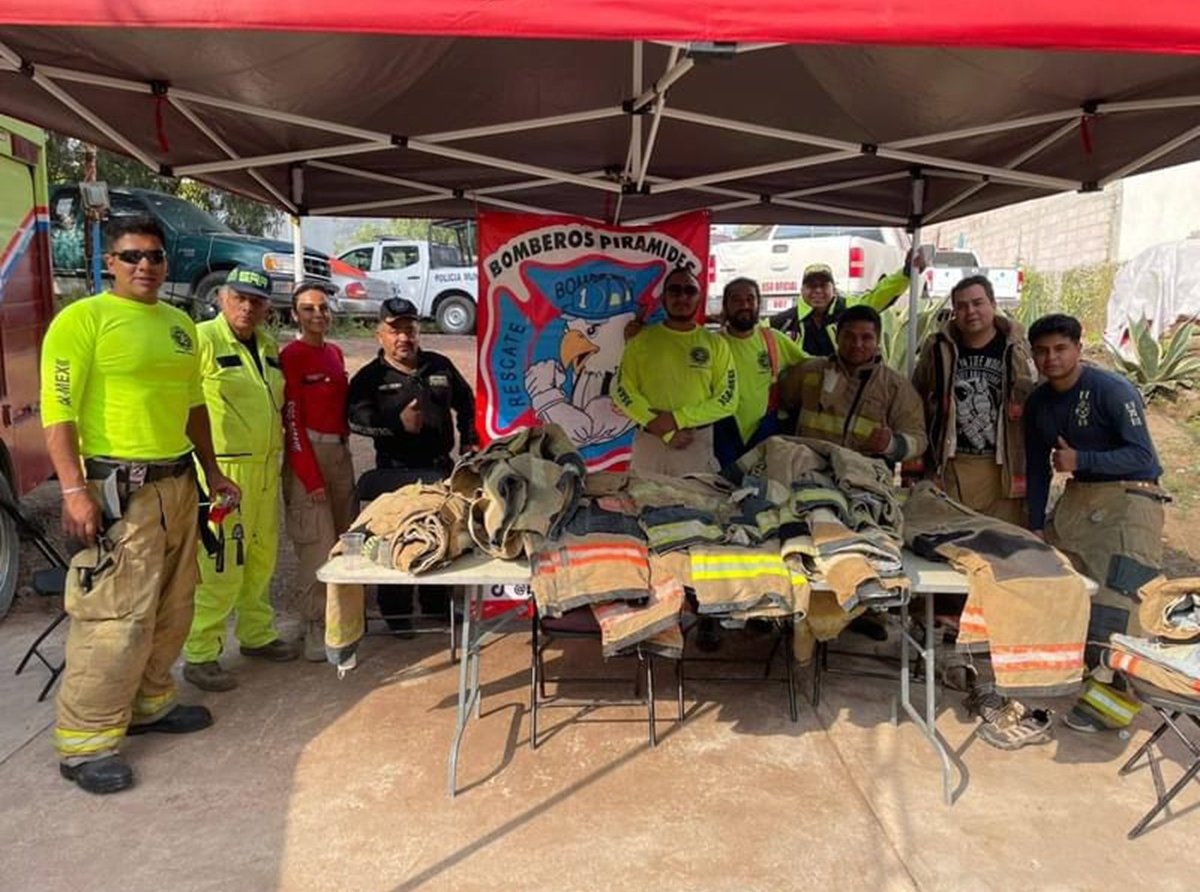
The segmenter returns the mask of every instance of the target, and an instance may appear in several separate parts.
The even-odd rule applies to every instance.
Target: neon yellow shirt
[[[284,382],[277,344],[272,336],[261,328],[255,331],[254,344],[257,361],[246,344],[239,341],[223,315],[200,324],[197,328],[203,391],[210,418],[214,448],[217,458],[222,461],[257,460],[281,455],[283,448],[283,422]]]
[[[164,303],[146,304],[105,292],[68,305],[53,319],[42,346],[41,369],[42,425],[71,422],[78,426],[81,456],[152,460],[175,458],[193,449],[185,430],[190,408],[203,404],[195,325],[183,312]]]
[[[648,424],[658,411],[671,411],[678,427],[687,428],[707,425],[732,414],[737,405],[738,391],[737,377],[730,352],[724,338],[698,326],[687,332],[679,332],[659,324],[646,327],[627,343],[622,358],[614,395],[617,408],[640,425]]]
[[[738,383],[738,400],[735,416],[742,441],[746,442],[756,429],[767,412],[769,391],[779,373],[807,358],[800,344],[790,339],[782,332],[769,328],[759,327],[747,337],[737,337],[726,332],[722,334],[730,349]],[[765,337],[775,340],[777,360],[776,375],[773,374]]]

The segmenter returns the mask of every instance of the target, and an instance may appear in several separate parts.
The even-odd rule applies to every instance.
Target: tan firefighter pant
[[[1154,485],[1137,482],[1081,483],[1070,481],[1046,526],[1046,540],[1067,554],[1079,570],[1101,586],[1093,601],[1093,621],[1088,640],[1095,640],[1097,605],[1127,613],[1125,632],[1132,635],[1142,634],[1135,608],[1136,600],[1113,589],[1106,584],[1114,556],[1128,558],[1148,567],[1161,568],[1163,555],[1162,535],[1164,520],[1163,492]]]
[[[312,447],[325,483],[325,502],[317,502],[307,493],[303,484],[289,467],[285,467],[283,486],[286,528],[298,560],[296,583],[300,593],[297,605],[304,621],[324,623],[326,594],[325,585],[316,580],[316,570],[328,560],[330,551],[340,534],[348,530],[358,512],[354,473],[349,446],[343,442],[327,442],[313,440]]]
[[[951,498],[977,512],[1025,528],[1028,523],[1026,504],[1024,499],[1006,497],[1003,482],[1003,470],[992,457],[963,455],[947,460],[944,476],[944,489]]]
[[[87,547],[72,559],[66,582],[66,608],[71,620],[65,651],[66,667],[57,699],[55,744],[61,759],[74,763],[102,758],[116,752],[130,722],[145,723],[158,719],[175,706],[176,692],[170,670],[179,655],[191,623],[197,572],[197,487],[192,472],[144,485],[131,496],[123,517],[110,527],[105,537],[113,548]]]
[[[687,474],[711,473],[719,470],[713,450],[713,428],[709,426],[693,429],[694,440],[686,449],[673,449],[659,437],[641,430],[635,432],[633,441],[630,468],[635,473],[654,473],[677,477]]]

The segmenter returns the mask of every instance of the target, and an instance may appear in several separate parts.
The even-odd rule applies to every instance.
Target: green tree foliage
[[[180,179],[161,177],[136,160],[98,148],[96,160],[96,179],[115,187],[145,188],[178,196],[203,208],[232,228],[243,233],[260,236],[277,224],[281,213],[268,205],[184,178]],[[84,179],[87,145],[79,140],[50,132],[47,156],[49,178],[52,184],[78,182]]]

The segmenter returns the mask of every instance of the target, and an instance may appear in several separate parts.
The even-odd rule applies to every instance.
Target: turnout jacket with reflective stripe
[[[217,459],[234,461],[281,455],[284,443],[282,414],[285,384],[277,345],[273,337],[261,328],[256,329],[254,347],[259,362],[252,356],[249,347],[238,340],[223,315],[197,326],[203,392],[211,423],[213,443]]]
[[[780,404],[797,422],[796,435],[829,441],[865,453],[865,443],[877,427],[885,426],[893,432],[892,448],[881,457],[894,462],[916,458],[924,453],[927,443],[923,411],[919,397],[908,380],[888,367],[878,358],[852,375],[836,356],[808,361],[786,370],[780,379]]]

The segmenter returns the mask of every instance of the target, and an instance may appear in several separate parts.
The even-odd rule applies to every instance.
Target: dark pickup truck
[[[160,223],[166,236],[168,275],[160,296],[185,309],[198,321],[216,315],[215,296],[229,269],[242,264],[263,270],[272,280],[274,308],[287,309],[294,280],[293,247],[287,242],[239,234],[196,205],[173,195],[137,188],[111,188],[110,192],[110,216],[149,215]],[[81,210],[78,185],[69,184],[52,187],[49,208],[54,274],[60,280],[86,282],[86,221]],[[305,278],[330,280],[329,257],[320,252],[305,250]]]

